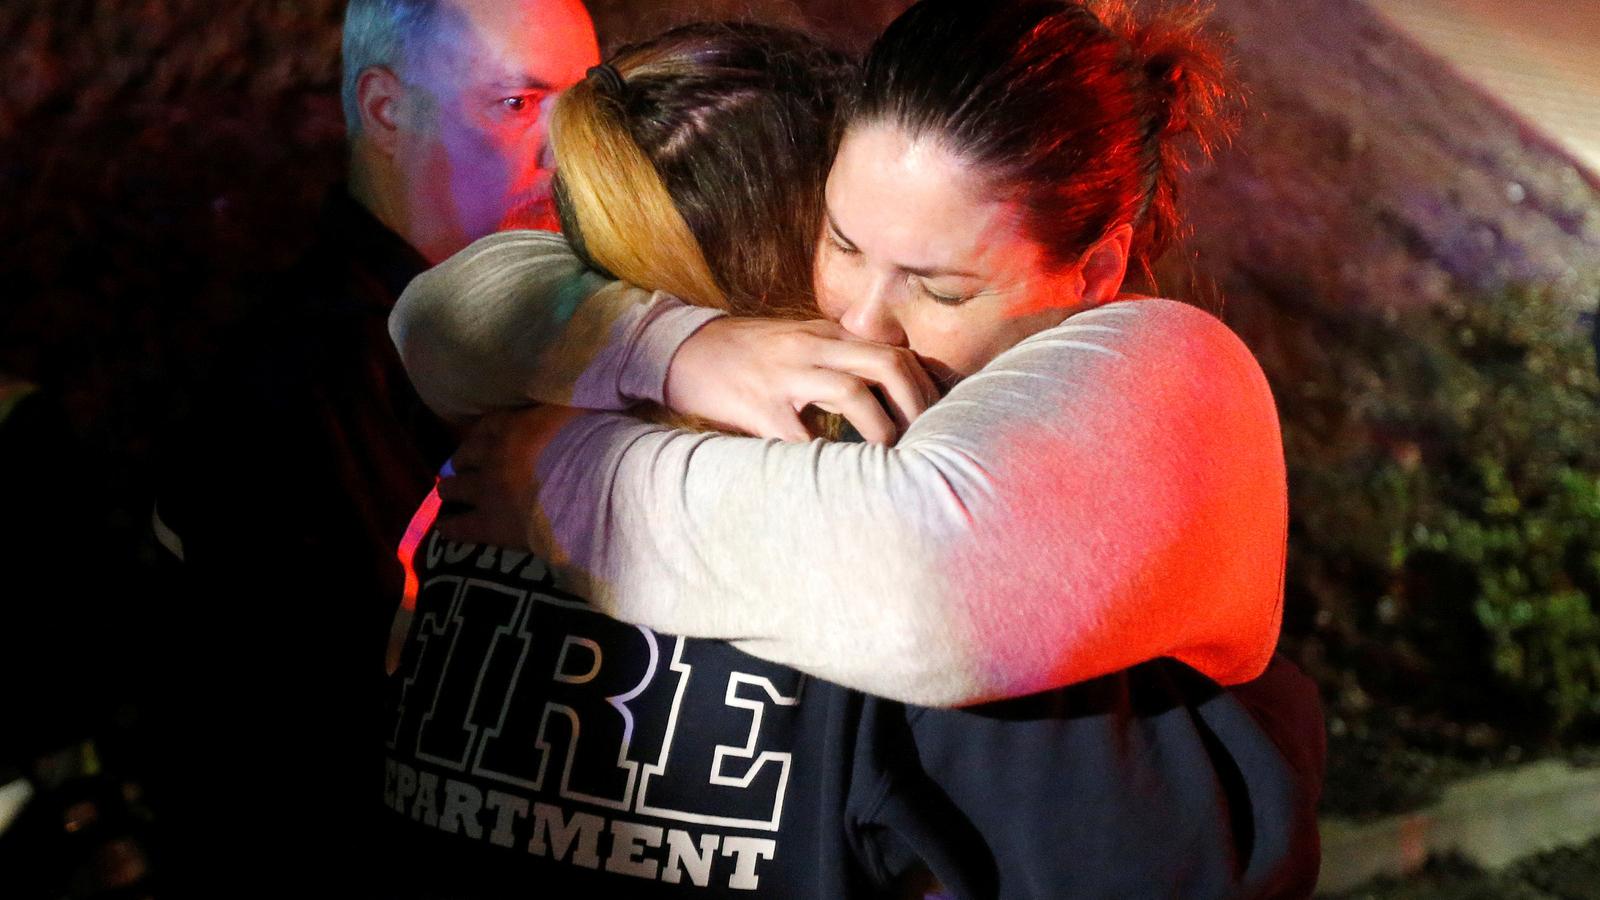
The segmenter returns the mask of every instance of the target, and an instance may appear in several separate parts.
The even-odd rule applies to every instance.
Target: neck
[[[399,176],[389,159],[376,152],[369,144],[359,138],[352,142],[348,181],[349,194],[385,226],[414,247],[418,244],[410,228],[410,216]]]

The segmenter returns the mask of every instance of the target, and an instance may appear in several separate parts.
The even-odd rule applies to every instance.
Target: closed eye
[[[845,243],[829,228],[825,234],[828,242],[836,251],[844,255],[853,256],[860,254],[860,249]]]
[[[946,305],[958,305],[971,299],[971,295],[950,295],[937,292],[928,287],[925,281],[913,275],[913,281],[921,293],[936,302]]]

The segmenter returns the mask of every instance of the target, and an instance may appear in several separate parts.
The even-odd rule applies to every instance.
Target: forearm
[[[934,558],[939,548],[962,540],[971,525],[954,496],[927,504],[926,482],[942,477],[918,454],[862,444],[790,443],[689,434],[614,416],[590,416],[563,430],[542,458],[540,505],[553,527],[536,526],[533,545],[553,559],[570,588],[616,618],[672,633],[726,639],[757,656],[872,693],[922,703],[958,703],[988,694],[977,664],[962,658],[967,647]],[[919,504],[915,513],[895,507],[898,493]]]
[[[1258,673],[1275,642],[1280,600],[1285,511],[1281,454],[1270,397],[1246,353],[1209,359],[1180,328],[1175,338],[1151,337],[1136,313],[1128,327],[1110,312],[1028,342],[958,388],[921,418],[895,449],[859,445],[793,444],[678,433],[609,416],[584,418],[558,434],[539,462],[541,520],[531,538],[602,610],[668,632],[734,640],[750,652],[865,691],[927,705],[960,704],[1057,687],[1167,654],[1185,660],[1221,682],[1239,681]],[[1187,352],[1200,352],[1200,365],[1172,365]]]
[[[390,333],[422,400],[444,417],[459,421],[488,411],[542,402],[599,410],[620,410],[642,401],[661,402],[667,368],[679,344],[718,312],[684,305],[668,295],[636,289],[586,269],[558,234],[515,230],[485,237],[415,279],[398,300],[390,319]]]

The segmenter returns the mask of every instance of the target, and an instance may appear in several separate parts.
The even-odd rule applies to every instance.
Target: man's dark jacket
[[[379,704],[385,636],[403,585],[395,551],[407,523],[454,444],[450,432],[416,397],[387,334],[387,316],[401,290],[427,265],[418,253],[339,189],[324,208],[317,237],[298,265],[265,285],[260,303],[221,349],[215,373],[198,392],[193,414],[168,447],[156,505],[158,535],[182,556],[170,595],[160,600],[161,633],[150,650],[166,677],[155,720],[164,761],[157,786],[163,881],[187,896],[291,896],[315,883],[335,892],[358,885],[372,835],[366,824],[383,774],[371,732]]]

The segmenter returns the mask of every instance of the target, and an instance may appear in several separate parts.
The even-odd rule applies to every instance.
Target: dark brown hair
[[[1203,30],[1204,12],[1197,5],[1168,6],[1143,17],[1124,0],[1084,3],[1059,0],[923,0],[898,18],[874,44],[865,63],[864,84],[850,118],[852,124],[887,122],[933,139],[986,178],[998,195],[1022,204],[1026,233],[1045,248],[1051,265],[1068,265],[1111,229],[1125,223],[1134,226],[1133,264],[1145,270],[1171,241],[1179,225],[1176,182],[1186,163],[1179,138],[1192,135],[1207,154],[1233,124],[1226,101],[1231,93],[1221,42]]]

